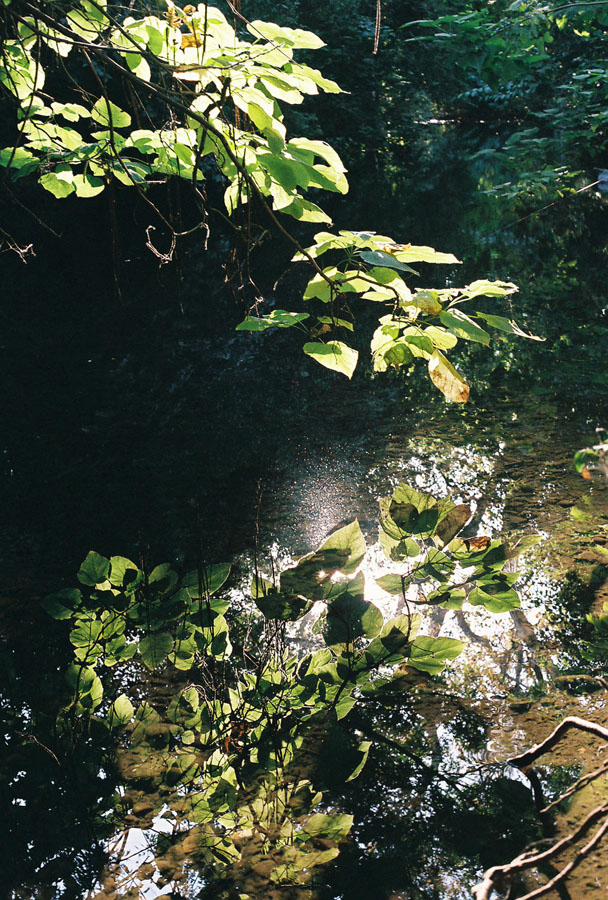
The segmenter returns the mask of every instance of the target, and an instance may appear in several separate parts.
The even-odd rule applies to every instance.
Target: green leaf
[[[488,325],[506,333],[536,341],[544,341],[545,338],[528,333],[524,331],[512,320],[500,316],[492,315],[478,311],[476,314],[485,321]]]
[[[365,556],[366,544],[358,520],[356,520],[334,531],[324,542],[316,553],[327,554],[332,551],[336,551],[342,554],[342,561],[337,568],[344,574],[354,573]]]
[[[463,603],[466,598],[466,592],[464,588],[453,588],[448,585],[441,587],[427,595],[425,602],[430,605],[439,605],[445,609],[453,609],[458,610],[462,609]]]
[[[153,633],[143,638],[139,643],[139,651],[143,662],[150,670],[154,670],[163,664],[172,650],[174,645],[173,638],[167,633],[157,632],[159,633]]]
[[[303,75],[308,78],[324,91],[328,93],[341,93],[343,92],[337,83],[323,76],[320,71],[298,63],[297,67],[293,64],[286,64],[284,71],[290,72],[293,71]]]
[[[381,502],[381,509],[382,527],[390,532],[392,522],[393,528],[393,537],[400,538],[411,534],[422,535],[428,535],[433,532],[439,519],[440,509],[435,499],[431,496],[417,491],[406,484],[398,484],[390,498],[384,498]],[[385,515],[388,500],[388,516]]]
[[[91,114],[87,108],[77,103],[68,103],[52,102],[51,105],[52,112],[57,115],[60,115],[68,121],[74,122],[79,120],[81,118],[89,118]]]
[[[424,578],[442,582],[447,581],[455,569],[455,562],[440,550],[436,549],[430,549],[421,566],[415,570],[415,575],[416,579]]]
[[[309,313],[298,313],[281,310],[273,310],[269,315],[262,317],[255,317],[249,316],[242,322],[236,326],[236,330],[259,331],[264,331],[272,327],[291,327],[309,318]]]
[[[320,343],[316,342],[306,343],[303,348],[304,352],[320,364],[329,369],[345,375],[350,379],[352,376],[356,367],[358,359],[358,352],[339,341],[332,340],[325,343]]]
[[[214,594],[221,588],[228,578],[231,570],[231,563],[215,564],[208,566],[202,566],[200,570],[194,570],[188,573],[183,577],[181,586],[187,589],[189,595],[193,598],[203,597]],[[214,607],[217,605],[214,600]]]
[[[338,720],[345,718],[354,706],[356,703],[356,699],[351,693],[344,692],[335,706],[336,715]]]
[[[404,582],[405,576],[394,574],[388,574],[376,579],[376,584],[389,594],[394,595],[402,595],[404,588]]]
[[[430,339],[434,347],[440,350],[448,350],[453,348],[457,343],[457,338],[454,334],[436,326],[428,326],[423,333]]]
[[[435,638],[428,636],[418,636],[413,642],[408,660],[409,665],[419,670],[434,674],[440,673],[445,667],[447,661],[457,658],[466,645],[461,641],[449,638]]]
[[[92,587],[102,583],[107,579],[110,568],[110,560],[102,556],[94,551],[90,551],[83,562],[77,575],[78,580],[83,584]]]
[[[280,588],[282,593],[301,595],[310,599],[320,599],[324,597],[324,587],[338,570],[344,574],[350,574],[356,570],[363,559],[366,551],[365,542],[358,521],[353,522],[339,529],[329,536],[326,540],[315,552],[304,557],[294,566],[282,572],[280,578]]]
[[[354,329],[353,323],[347,320],[340,318],[328,316],[318,316],[317,321],[322,324],[327,324],[333,327],[342,327],[352,332]]]
[[[305,667],[306,674],[311,674],[318,673],[334,659],[334,656],[331,650],[327,648],[322,649],[317,651],[309,657],[303,662],[303,670]]]
[[[173,570],[170,564],[166,563],[155,567],[148,577],[148,584],[151,589],[162,594],[166,594],[173,590],[177,583],[178,579],[177,573]]]
[[[103,698],[103,686],[94,668],[84,666],[76,664],[72,664],[67,669],[65,675],[66,684],[76,693],[78,700],[81,705],[80,713],[83,707],[90,712],[99,706]]]
[[[91,42],[95,42],[101,30],[100,23],[96,21],[78,9],[74,9],[68,13],[66,17],[67,23],[71,30],[84,39]]]
[[[129,559],[119,556],[114,556],[110,558],[110,569],[109,580],[111,584],[117,587],[122,587],[125,585],[131,586],[136,582],[141,582],[142,574],[136,565]]]
[[[111,727],[115,727],[121,725],[125,725],[131,721],[135,713],[133,705],[128,697],[124,694],[120,694],[112,703],[108,711],[108,720]]]
[[[417,634],[422,620],[420,615],[412,615],[402,614],[385,622],[380,633],[365,649],[361,665],[365,669],[371,669],[379,665],[393,664],[401,662],[408,657],[410,646]]]
[[[303,825],[303,830],[307,836],[318,838],[329,838],[337,840],[345,838],[351,830],[353,822],[353,816],[348,814],[330,814],[316,813],[309,818]]]
[[[0,165],[4,167],[9,167],[14,170],[13,178],[22,177],[35,171],[39,168],[40,162],[38,158],[28,150],[22,147],[14,148],[9,147],[0,150]]]
[[[110,129],[127,127],[131,125],[131,116],[112,102],[108,102],[105,97],[101,97],[94,105],[91,110],[91,117],[97,122]]]
[[[410,538],[395,537],[385,530],[383,521],[379,534],[379,540],[383,551],[388,560],[397,562],[405,560],[405,559],[418,556],[420,552],[420,548],[416,542]]]
[[[468,400],[470,389],[468,385],[447,359],[436,349],[428,362],[428,369],[430,377],[434,385],[443,393],[447,400],[458,403],[464,403]]]
[[[72,177],[69,179],[60,177],[60,175],[53,173],[49,173],[44,175],[39,179],[39,183],[48,191],[53,194],[56,198],[61,199],[66,197],[70,194],[74,192],[75,188]]]
[[[377,249],[376,251],[361,251],[360,256],[364,261],[371,265],[385,267],[418,275],[418,272],[405,263],[390,254]]]
[[[351,644],[359,637],[365,636],[372,639],[380,632],[383,622],[383,616],[379,609],[368,601],[364,601],[364,577],[362,572],[351,581],[333,582],[327,592],[327,616],[324,631],[325,642],[330,646]]]
[[[457,308],[453,307],[449,310],[442,310],[439,314],[440,321],[450,331],[463,339],[480,343],[489,347],[490,339],[490,335],[485,331],[474,323],[467,315]]]
[[[369,752],[372,745],[372,741],[364,741],[359,744],[356,752],[360,755],[360,759],[352,773],[345,781],[349,782],[356,779],[366,764]]]
[[[72,618],[75,609],[81,605],[82,599],[81,591],[74,589],[64,589],[48,596],[42,602],[42,606],[51,617],[57,620],[63,620]]]
[[[428,336],[424,335],[413,329],[407,329],[402,335],[402,339],[406,342],[413,356],[428,359],[432,354],[434,347],[433,343]]]
[[[412,262],[423,262],[435,264],[461,264],[461,261],[456,258],[453,254],[440,252],[428,246],[397,245],[399,248],[392,253],[396,259],[407,263]]]
[[[377,371],[381,365],[390,366],[397,371],[404,366],[408,366],[413,362],[414,356],[408,342],[403,339],[397,339],[374,358],[374,367]],[[379,361],[382,360],[382,365]]]
[[[474,606],[483,606],[492,613],[503,613],[520,607],[520,600],[516,591],[512,589],[504,577],[481,581],[469,594],[467,600]]]
[[[282,27],[274,23],[255,20],[247,23],[247,30],[257,38],[262,37],[274,43],[291,47],[305,49],[317,49],[326,45],[317,35],[312,32],[300,29],[294,29],[286,27]]]
[[[305,162],[310,159],[310,155],[322,158],[327,164],[332,169],[337,173],[344,173],[346,170],[337,152],[326,141],[307,139],[309,138],[299,137],[290,140],[286,148]]]
[[[96,196],[102,192],[105,187],[105,183],[102,178],[88,174],[76,174],[73,179],[73,186],[78,197],[88,198]]]
[[[306,222],[331,224],[331,219],[319,206],[304,198],[296,196],[290,205],[282,207],[281,212],[287,214],[300,221]]]
[[[477,280],[461,290],[466,295],[468,300],[478,296],[487,296],[500,297],[512,294],[519,290],[515,284],[509,282],[482,280]]]
[[[425,315],[430,315],[434,316],[440,313],[442,306],[442,297],[438,291],[430,289],[418,290],[412,298],[412,305],[419,310]]]
[[[312,607],[312,601],[296,594],[291,594],[280,592],[270,583],[262,579],[258,579],[255,600],[256,605],[266,618],[287,621],[297,621]]]

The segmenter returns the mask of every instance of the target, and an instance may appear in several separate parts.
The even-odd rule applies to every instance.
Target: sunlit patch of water
[[[193,900],[199,894],[205,883],[195,869],[189,867],[185,874],[175,865],[174,877],[168,879],[159,867],[158,841],[164,836],[168,837],[187,832],[191,826],[188,822],[177,823],[171,810],[165,804],[148,828],[132,827],[120,831],[105,843],[107,858],[103,883],[98,882],[86,896],[86,900],[103,900],[108,896],[116,896],[115,891],[121,896],[136,895],[144,900],[155,900],[159,897],[177,894],[185,900]]]

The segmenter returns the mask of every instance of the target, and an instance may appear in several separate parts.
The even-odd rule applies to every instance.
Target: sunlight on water
[[[119,891],[121,896],[135,892],[141,900],[152,900],[164,896],[174,896],[174,891],[186,900],[197,896],[204,884],[203,880],[193,869],[189,869],[186,881],[182,878],[168,882],[158,866],[158,844],[162,836],[172,836],[180,832],[187,833],[191,826],[189,822],[182,822],[178,828],[173,813],[166,804],[154,819],[149,828],[132,827],[120,832],[107,842],[105,846],[108,858],[106,870],[107,876],[103,885],[99,884],[87,895],[87,900],[101,900],[114,890]],[[181,867],[176,864],[174,874],[179,875]]]

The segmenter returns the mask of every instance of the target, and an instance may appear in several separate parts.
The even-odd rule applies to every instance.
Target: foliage
[[[138,779],[159,770],[165,783],[184,786],[179,814],[194,826],[208,866],[239,860],[242,836],[261,832],[276,865],[270,880],[288,882],[338,854],[336,843],[348,834],[352,820],[341,814],[314,812],[322,797],[305,778],[292,778],[290,766],[304,745],[309,724],[324,714],[344,719],[362,696],[371,697],[382,691],[402,665],[436,675],[464,649],[461,640],[420,634],[421,618],[409,605],[435,604],[459,609],[468,591],[469,602],[499,613],[511,609],[520,602],[512,586],[515,576],[502,572],[510,553],[498,540],[465,541],[456,537],[470,517],[470,507],[436,499],[399,484],[392,496],[381,500],[380,542],[389,560],[407,562],[408,572],[379,578],[380,587],[403,598],[403,612],[386,620],[378,607],[365,598],[365,576],[361,568],[367,549],[357,520],[330,534],[319,548],[268,580],[256,570],[251,581],[252,598],[264,617],[266,640],[243,647],[237,619],[221,590],[230,574],[229,564],[202,566],[181,576],[167,563],[146,572],[126,558],[89,552],[78,573],[79,588],[68,588],[47,597],[43,605],[50,616],[69,625],[73,660],[64,675],[71,697],[57,719],[60,730],[69,735],[81,723],[93,721],[115,734],[128,735]],[[177,693],[160,704],[136,698],[125,674],[137,665],[182,683]],[[322,609],[313,628],[325,645],[301,656],[285,649],[286,623],[301,620],[315,604]],[[354,757],[350,779],[356,778],[366,762],[371,742],[363,741]],[[296,828],[290,809],[307,809]],[[322,853],[317,842],[322,838],[331,842]]]
[[[314,332],[320,336],[336,330],[352,330],[350,295],[359,295],[364,299],[390,306],[393,311],[382,316],[371,341],[372,363],[375,372],[406,369],[417,359],[426,360],[431,381],[451,402],[467,402],[470,387],[446,358],[445,353],[455,347],[459,339],[490,346],[490,335],[483,326],[490,326],[500,332],[538,340],[535,336],[526,333],[511,319],[482,311],[466,314],[459,308],[462,304],[482,296],[497,298],[508,296],[518,289],[510,282],[478,280],[463,288],[421,289],[412,292],[403,275],[419,275],[410,263],[441,264],[459,264],[452,254],[439,252],[430,247],[397,244],[389,237],[371,233],[342,231],[337,233],[320,232],[315,235],[315,243],[297,254],[293,260],[317,259],[328,252],[337,257],[337,264],[323,266],[308,283],[303,295],[305,301],[316,299],[328,305],[330,315],[318,317]],[[332,340],[305,343],[304,351],[326,367],[352,377],[359,355],[341,340]],[[251,330],[265,330],[272,326],[299,325],[302,320],[294,314],[286,321],[284,311],[276,311],[278,319],[249,317],[237,328]]]
[[[477,118],[501,124],[501,138],[483,151],[488,161],[510,175],[510,180],[491,188],[492,192],[521,199],[562,196],[575,190],[581,169],[604,164],[607,72],[604,39],[608,15],[603,3],[574,3],[551,6],[531,0],[502,1],[491,4],[443,4],[440,16],[407,23],[406,41],[432,45],[437,63],[455,74],[451,86],[442,80],[438,101],[448,113],[463,118]]]
[[[298,248],[295,259],[307,261],[316,270],[303,295],[330,304],[329,313],[305,327],[309,314],[276,309],[266,316],[248,316],[239,328],[255,332],[297,325],[308,333],[303,352],[324,366],[352,378],[359,353],[341,340],[324,336],[336,329],[353,329],[345,294],[362,294],[365,299],[390,303],[394,312],[382,318],[372,341],[374,371],[405,368],[418,357],[427,361],[432,382],[451,401],[466,402],[470,388],[443,354],[461,338],[489,345],[489,333],[455,306],[478,296],[502,297],[517,290],[511,283],[477,281],[466,288],[410,291],[402,274],[416,274],[409,262],[457,264],[454,255],[394,243],[393,239],[368,233],[320,233],[306,250],[286,230],[277,216],[286,215],[302,223],[332,223],[328,215],[308,197],[311,191],[323,190],[342,194],[349,190],[343,162],[325,141],[287,135],[282,105],[301,105],[306,95],[341,92],[338,84],[293,57],[296,51],[320,49],[324,42],[312,32],[256,20],[239,29],[217,8],[203,4],[179,8],[169,0],[162,16],[142,3],[125,14],[104,0],[42,5],[13,0],[4,7],[8,33],[0,66],[0,81],[18,108],[18,132],[14,145],[1,151],[0,162],[17,178],[35,174],[42,187],[56,198],[96,196],[113,183],[132,187],[168,223],[149,198],[149,183],[174,177],[190,183],[200,204],[202,219],[192,228],[208,227],[207,183],[217,175],[223,180],[225,209],[250,251],[267,233],[253,230],[252,217],[259,213]],[[530,337],[506,317],[478,312],[473,317],[505,333]],[[78,55],[89,70],[55,86],[53,58],[72,68]],[[337,249],[345,252],[346,264],[319,267],[318,256]],[[430,320],[429,328],[421,328],[419,320]]]

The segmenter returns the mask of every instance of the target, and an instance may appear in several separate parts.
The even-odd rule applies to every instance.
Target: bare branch
[[[523,768],[529,765],[533,762],[540,756],[554,747],[561,739],[564,734],[569,730],[573,728],[584,731],[602,738],[603,740],[608,741],[608,729],[595,723],[576,717],[567,717],[558,725],[548,738],[519,756],[511,758],[508,762],[512,765]]]

